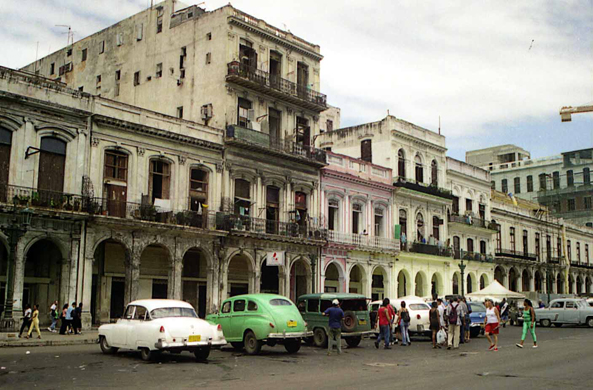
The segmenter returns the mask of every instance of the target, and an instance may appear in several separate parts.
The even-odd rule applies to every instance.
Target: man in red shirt
[[[386,350],[392,348],[389,346],[390,338],[389,330],[393,316],[392,316],[388,307],[390,306],[390,302],[388,298],[384,298],[382,305],[379,309],[378,314],[379,335],[375,343],[375,347],[379,349],[379,344],[383,338]]]

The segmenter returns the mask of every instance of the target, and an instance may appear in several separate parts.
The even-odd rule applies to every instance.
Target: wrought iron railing
[[[494,261],[494,257],[492,255],[483,253],[475,252],[470,252],[461,250],[457,250],[453,249],[453,255],[454,259],[460,259],[473,261],[492,262]]]
[[[435,245],[426,244],[418,242],[412,243],[407,243],[410,252],[446,257],[452,257],[453,253],[452,254],[452,249]]]
[[[470,216],[462,216],[453,214],[448,216],[448,221],[452,223],[458,223],[476,227],[481,228],[493,230],[497,230],[497,224],[487,220]]]
[[[307,102],[326,108],[327,106],[327,99],[326,95],[311,89],[306,85],[301,85],[290,81],[275,75],[272,75],[267,72],[260,70],[246,64],[241,63],[236,60],[227,64],[228,68],[227,77],[237,76],[243,78],[260,85],[280,92],[287,95],[298,98]]]
[[[331,242],[356,246],[364,248],[370,248],[380,250],[385,250],[396,251],[400,249],[400,241],[396,239],[365,235],[361,234],[345,233],[329,230],[327,234],[328,241]]]
[[[233,214],[228,214],[218,213],[216,225],[218,230],[241,233],[241,232],[248,233],[281,236],[302,239],[327,240],[327,230],[318,228],[318,225],[310,221],[296,222],[283,222]]]
[[[64,211],[87,212],[88,204],[88,199],[80,195],[72,194],[56,191],[17,186],[0,183],[0,202],[5,203],[15,204],[20,206],[38,208],[44,208]]]
[[[452,192],[446,189],[435,186],[418,183],[401,178],[398,179],[394,184],[395,187],[400,187],[435,196],[440,197],[447,199],[453,199]]]
[[[535,253],[531,253],[520,251],[514,249],[510,249],[500,248],[502,249],[497,249],[495,252],[495,256],[500,257],[506,257],[527,260],[531,261],[535,261],[537,260],[537,256]]]

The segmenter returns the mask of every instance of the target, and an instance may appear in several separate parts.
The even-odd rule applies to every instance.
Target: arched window
[[[467,240],[467,252],[473,253],[474,251],[474,243],[473,239],[469,238]]]
[[[431,167],[431,185],[436,187],[437,185],[438,187],[438,167],[437,162],[436,160],[432,160]]]
[[[424,224],[424,219],[422,214],[418,213],[416,217],[416,240],[417,242],[421,242],[425,241]]]
[[[12,132],[3,128],[0,128],[0,201],[5,202],[7,197],[7,189],[6,187],[8,183],[9,179],[9,174],[10,160],[12,137]]]
[[[415,178],[417,183],[421,183],[424,181],[423,178],[423,169],[422,160],[420,156],[416,155],[414,160],[415,162]]]
[[[405,153],[403,149],[398,150],[398,176],[402,178],[406,178],[405,167]]]
[[[55,192],[63,192],[66,157],[66,142],[54,137],[45,137],[41,139],[38,176],[38,188],[40,191]]]

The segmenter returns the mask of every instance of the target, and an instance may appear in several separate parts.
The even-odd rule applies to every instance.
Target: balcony
[[[281,99],[316,112],[322,112],[328,108],[326,95],[320,93],[311,89],[306,86],[297,84],[277,76],[271,75],[267,72],[252,67],[237,61],[228,63],[226,80],[233,83],[247,87],[268,95],[274,98]]]
[[[571,261],[571,267],[582,268],[588,269],[592,269],[593,268],[593,264],[586,263],[582,261]]]
[[[461,250],[453,250],[453,254],[454,259],[461,259],[470,261],[493,262],[495,258],[490,254],[481,253],[477,252],[469,252]]]
[[[276,236],[299,240],[308,240],[325,241],[327,238],[327,231],[310,222],[301,224],[294,222],[282,222],[232,214],[217,213],[216,218],[216,226],[217,230],[222,230],[237,234]]]
[[[448,222],[451,223],[459,224],[470,227],[474,228],[490,230],[494,232],[497,231],[497,224],[483,219],[468,216],[452,215],[448,215]]]
[[[393,251],[398,252],[400,249],[400,241],[396,239],[349,233],[343,233],[330,230],[327,234],[328,241],[331,242],[356,247],[361,250],[382,251]]]
[[[406,181],[405,179],[399,178],[398,181],[394,182],[394,186],[397,187],[404,188],[415,191],[425,194],[443,198],[445,199],[452,200],[453,198],[451,191],[438,187],[415,182],[411,181]]]
[[[58,211],[87,212],[88,204],[87,199],[80,195],[72,194],[61,192],[24,187],[4,184],[0,184],[0,203],[8,203],[24,207],[28,207]]]
[[[288,140],[273,140],[268,134],[235,125],[231,125],[226,127],[226,142],[231,144],[235,142],[256,148],[262,148],[293,156],[298,158],[325,165],[327,156],[325,151],[323,150],[293,142]]]
[[[415,242],[410,245],[409,251],[414,253],[425,254],[444,257],[452,257],[453,254],[451,248],[440,247],[436,245],[425,244],[419,242]]]
[[[212,230],[216,228],[216,212],[206,211],[201,212],[188,210],[181,210],[177,211],[165,210],[155,205],[130,202],[123,202],[111,200],[103,198],[92,198],[88,205],[88,212],[93,215],[98,216],[112,217],[149,222],[152,222]]]
[[[522,260],[533,261],[537,261],[537,255],[533,253],[524,252],[511,249],[498,249],[494,252],[496,257],[502,257],[515,259]]]

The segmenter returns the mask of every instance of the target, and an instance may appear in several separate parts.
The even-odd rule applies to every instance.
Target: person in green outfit
[[[537,348],[537,340],[535,332],[535,323],[536,321],[535,316],[535,312],[532,303],[529,299],[525,299],[524,303],[523,320],[523,329],[522,338],[520,343],[516,344],[517,347],[522,348],[526,337],[528,332],[530,332],[534,343],[533,348]]]

